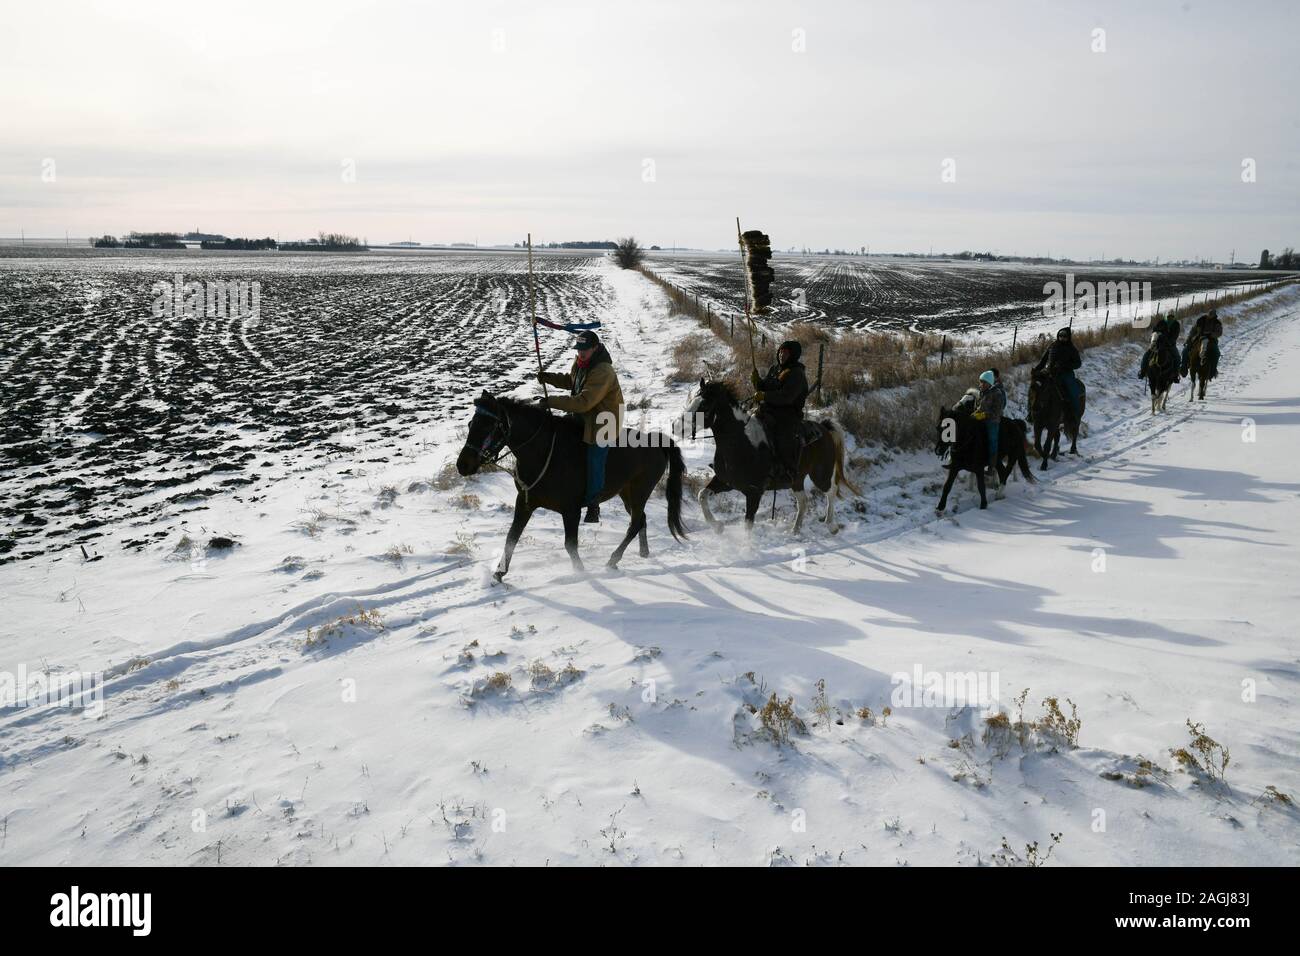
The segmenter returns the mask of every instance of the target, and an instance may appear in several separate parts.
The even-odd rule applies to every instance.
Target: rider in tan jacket
[[[575,344],[577,356],[569,373],[539,373],[538,381],[568,390],[570,396],[552,396],[547,403],[547,407],[577,415],[583,419],[583,438],[587,451],[587,478],[584,502],[587,506],[586,523],[599,521],[599,496],[604,484],[605,461],[610,442],[617,442],[622,433],[624,400],[618,378],[607,350],[593,331],[587,330],[578,334]]]

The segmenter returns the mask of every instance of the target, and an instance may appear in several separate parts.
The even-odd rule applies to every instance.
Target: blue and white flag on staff
[[[599,320],[595,321],[583,323],[569,323],[565,324],[552,322],[542,318],[534,318],[536,323],[552,329],[574,333],[582,331],[600,328],[602,324]]]

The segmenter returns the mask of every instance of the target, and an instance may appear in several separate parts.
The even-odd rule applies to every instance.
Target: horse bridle
[[[484,415],[495,421],[480,446],[475,450],[483,463],[494,464],[504,457],[509,449],[507,443],[512,426],[508,413],[504,411],[498,414],[475,402],[475,416]],[[538,436],[546,425],[542,422],[532,435],[517,447],[522,448]]]

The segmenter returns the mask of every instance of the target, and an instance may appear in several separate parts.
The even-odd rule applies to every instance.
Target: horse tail
[[[1032,437],[1033,432],[1029,422],[1025,424],[1023,442],[1025,455],[1034,457],[1036,459],[1041,457],[1039,454]]]
[[[848,478],[845,467],[845,450],[842,432],[833,421],[827,421],[826,425],[833,444],[835,458],[833,472],[833,481],[836,485],[846,488],[854,494],[861,497],[862,491]]]
[[[1028,483],[1037,483],[1036,479],[1029,467],[1027,457],[1027,453],[1034,450],[1032,444],[1029,440],[1027,425],[1022,421],[1018,421],[1014,424],[1021,437],[1020,445],[1016,458],[1023,476]]]
[[[682,477],[685,471],[685,465],[680,448],[673,443],[666,448],[669,467],[666,489],[668,524],[670,532],[677,541],[688,536],[681,516],[681,503],[683,488]]]

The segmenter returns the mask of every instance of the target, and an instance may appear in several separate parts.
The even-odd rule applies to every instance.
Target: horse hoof
[[[492,576],[495,582],[501,583],[503,579],[506,572],[504,571],[497,571],[492,574]]]

